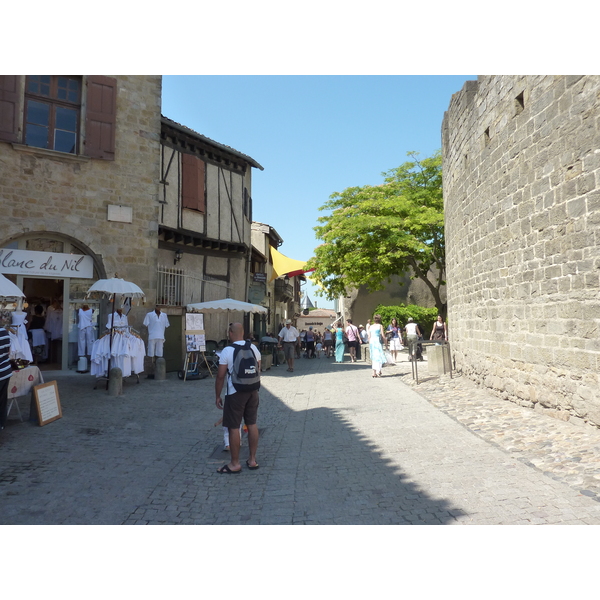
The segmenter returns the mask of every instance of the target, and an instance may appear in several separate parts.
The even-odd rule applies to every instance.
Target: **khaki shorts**
[[[286,360],[291,359],[293,359],[295,355],[295,348],[297,344],[297,342],[283,342],[283,346],[284,354]]]

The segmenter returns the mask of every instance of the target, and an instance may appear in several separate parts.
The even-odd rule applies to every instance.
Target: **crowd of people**
[[[278,334],[268,333],[260,340],[261,344],[268,344],[273,350],[273,366],[279,366],[278,350],[282,350],[290,373],[294,371],[294,360],[302,357],[310,359],[334,358],[336,363],[342,363],[347,352],[352,363],[361,360],[373,363],[373,377],[381,376],[381,366],[389,361],[384,354],[389,353],[394,363],[398,360],[400,352],[406,348],[409,352],[409,360],[423,360],[421,343],[424,338],[421,328],[412,318],[408,318],[407,322],[403,328],[394,317],[385,328],[380,315],[374,315],[373,320],[367,319],[367,325],[354,325],[351,319],[347,319],[345,325],[341,319],[322,331],[314,329],[311,325],[308,329],[297,330],[289,319],[282,325]],[[447,341],[447,327],[442,317],[438,315],[429,339],[433,341]]]

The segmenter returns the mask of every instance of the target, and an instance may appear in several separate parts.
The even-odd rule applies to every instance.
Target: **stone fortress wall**
[[[477,81],[467,81],[461,91],[453,95],[442,125],[447,258],[448,326],[456,369],[508,400],[548,412],[557,418],[600,425],[600,76],[480,76]]]

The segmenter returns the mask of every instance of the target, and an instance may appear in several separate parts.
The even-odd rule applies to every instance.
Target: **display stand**
[[[184,363],[183,370],[180,374],[180,378],[186,381],[189,374],[195,376],[199,375],[199,367],[202,361],[205,364],[211,377],[213,377],[210,363],[206,356],[206,339],[202,314],[186,313],[186,327],[185,331],[186,345],[186,357]]]

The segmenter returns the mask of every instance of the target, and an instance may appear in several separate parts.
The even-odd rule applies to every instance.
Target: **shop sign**
[[[253,273],[253,281],[256,282],[266,283],[267,278],[267,274],[266,273],[256,272],[257,273]]]
[[[82,278],[89,279],[93,278],[93,260],[92,256],[82,255],[10,249],[0,249],[0,273],[6,274],[31,275],[65,278]]]

